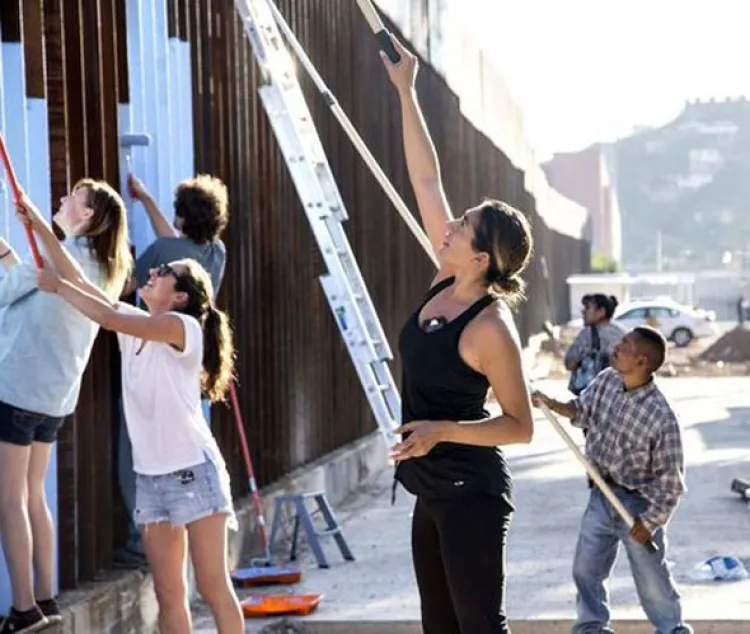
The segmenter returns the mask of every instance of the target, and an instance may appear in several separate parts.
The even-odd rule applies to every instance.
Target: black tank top
[[[486,419],[489,414],[485,408],[489,385],[487,378],[467,365],[459,354],[459,338],[468,323],[495,300],[491,295],[480,298],[460,315],[437,330],[427,332],[419,325],[419,315],[425,304],[442,290],[452,285],[454,281],[453,276],[438,283],[429,290],[422,302],[400,331],[399,344],[403,370],[402,389],[402,423],[418,420],[439,420],[468,421]],[[498,448],[473,446],[454,443],[439,443],[426,456],[406,460],[397,464],[395,477],[412,494],[427,498],[446,498],[469,493],[484,492],[499,496],[511,504],[511,477],[503,454]]]

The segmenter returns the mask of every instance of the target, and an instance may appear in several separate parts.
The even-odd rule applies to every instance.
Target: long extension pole
[[[440,266],[427,236],[383,171],[376,160],[339,104],[306,54],[304,50],[275,4],[270,0],[268,4],[281,31],[320,93],[334,116],[339,122],[356,149],[406,224],[435,266]],[[386,33],[389,43],[391,37]]]

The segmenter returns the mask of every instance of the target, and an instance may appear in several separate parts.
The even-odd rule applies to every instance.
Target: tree
[[[599,273],[615,273],[619,271],[620,267],[617,261],[606,255],[597,253],[593,253],[591,259],[591,266],[592,272]]]

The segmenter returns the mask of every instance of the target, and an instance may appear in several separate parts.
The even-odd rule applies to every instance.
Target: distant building
[[[617,195],[616,179],[615,154],[609,147],[596,144],[578,152],[556,153],[551,160],[541,165],[551,186],[568,198],[585,207],[589,212],[589,219],[584,234],[592,243],[592,253],[610,258],[618,263],[622,263],[622,220]]]

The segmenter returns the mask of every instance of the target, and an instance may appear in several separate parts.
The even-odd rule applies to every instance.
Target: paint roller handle
[[[396,64],[402,59],[394,45],[389,32],[386,29],[378,13],[370,0],[357,0],[357,3],[367,22],[373,32],[380,47],[389,59],[392,64]]]
[[[0,133],[0,157],[4,165],[8,181],[13,193],[14,203],[18,209],[23,210],[21,204],[23,200],[23,191],[19,184],[12,165],[3,136]],[[33,257],[38,268],[43,268],[43,262],[36,240],[33,230],[29,223],[24,223],[24,226]]]
[[[389,32],[385,30],[376,33],[376,39],[379,44],[381,49],[386,55],[391,63],[395,64],[401,61],[401,56],[396,49]]]
[[[15,203],[18,204],[22,197],[22,191],[19,184],[12,165],[3,136],[0,133],[0,156],[4,165],[8,181],[13,193]]]

